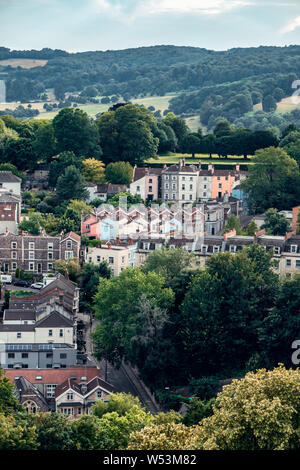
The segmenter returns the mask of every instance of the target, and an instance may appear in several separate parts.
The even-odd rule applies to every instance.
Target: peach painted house
[[[234,187],[237,182],[239,182],[247,176],[242,172],[240,170],[239,164],[237,164],[235,170],[215,170],[213,165],[211,164],[207,167],[212,176],[211,182],[212,186],[211,191],[211,199],[222,199],[225,194],[231,195]]]

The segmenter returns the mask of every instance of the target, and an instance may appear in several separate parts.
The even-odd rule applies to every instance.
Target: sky
[[[223,50],[235,47],[247,47],[263,45],[281,45],[300,44],[300,0],[141,0],[0,0],[0,46],[8,47],[12,49],[40,49],[44,47],[63,49],[70,52],[94,50],[112,50],[154,45],[168,44],[200,47],[217,50]]]

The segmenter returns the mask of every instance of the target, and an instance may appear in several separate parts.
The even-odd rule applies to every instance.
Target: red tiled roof
[[[15,378],[22,376],[26,378],[30,382],[34,384],[40,383],[45,384],[61,384],[68,379],[72,377],[76,377],[75,382],[81,382],[81,377],[87,377],[87,382],[91,380],[96,376],[100,376],[100,369],[95,366],[71,366],[71,367],[64,369],[5,369],[5,376],[14,382]],[[36,379],[36,377],[43,377],[40,379]]]
[[[71,231],[67,233],[66,233],[63,238],[62,241],[66,240],[68,238],[72,238],[80,242],[81,239],[80,236],[75,233],[76,232]]]

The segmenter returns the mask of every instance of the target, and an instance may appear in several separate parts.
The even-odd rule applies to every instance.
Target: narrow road
[[[90,338],[90,334],[94,329],[97,322],[93,321],[92,328],[89,323],[87,325],[85,337],[86,343],[86,351],[89,358],[92,361],[100,368],[101,373],[101,377],[114,387],[116,392],[122,392],[131,394],[138,397],[142,405],[153,414],[157,414],[161,411],[152,394],[145,385],[138,377],[138,373],[134,368],[127,364],[123,363],[119,369],[114,368],[111,364],[104,360],[99,361],[94,357],[92,356],[93,350],[93,346]]]

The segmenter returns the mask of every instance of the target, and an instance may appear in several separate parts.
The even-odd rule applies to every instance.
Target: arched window
[[[37,408],[38,408],[35,402],[30,400],[29,400],[25,402],[24,401],[23,405],[28,413],[31,414],[35,414],[37,412]]]

